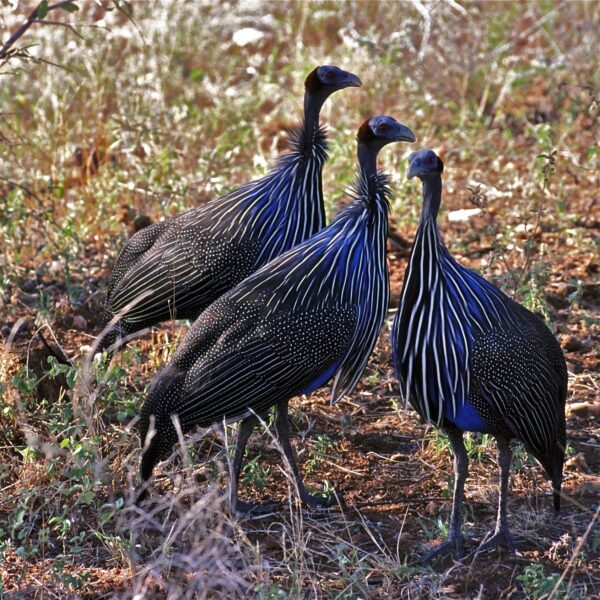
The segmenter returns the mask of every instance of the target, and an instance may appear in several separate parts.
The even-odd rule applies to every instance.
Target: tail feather
[[[561,506],[561,497],[562,475],[562,469],[552,478],[553,492],[553,501],[554,511],[557,516],[560,512]]]
[[[122,334],[122,330],[120,326],[116,326],[102,333],[99,342],[95,348],[94,355],[106,351],[110,359],[121,346]]]
[[[150,479],[154,466],[160,461],[168,457],[178,439],[177,432],[171,418],[170,404],[178,397],[181,392],[186,373],[175,366],[171,365],[158,374],[153,383],[146,401],[142,409],[138,426],[142,447],[142,455],[140,473],[143,485]]]
[[[559,438],[549,453],[543,457],[537,457],[547,474],[552,484],[553,498],[553,505],[555,514],[559,514],[561,506],[561,492],[563,476],[563,471],[565,452],[565,444]]]
[[[107,301],[103,310],[102,320],[103,328],[99,336],[93,351],[93,356],[99,353],[106,351],[109,359],[122,347],[122,341],[124,334],[122,323],[119,321],[113,324],[114,315],[110,309]]]

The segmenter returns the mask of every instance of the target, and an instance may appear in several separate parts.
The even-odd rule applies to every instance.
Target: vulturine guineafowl
[[[311,72],[305,80],[304,115],[303,124],[291,134],[291,151],[281,156],[272,170],[263,178],[243,186],[227,195],[175,217],[152,225],[135,234],[124,247],[116,262],[108,290],[105,311],[105,334],[97,345],[97,351],[113,347],[125,336],[168,319],[194,319],[213,301],[270,260],[310,237],[325,225],[321,173],[327,154],[326,133],[319,123],[320,110],[327,98],[337,90],[362,85],[358,76],[333,66],[321,66]]]
[[[468,471],[468,458],[463,442],[463,431],[485,432],[493,435],[497,441],[500,476],[499,505],[495,530],[488,534],[477,551],[492,549],[500,545],[515,548],[508,526],[507,515],[508,488],[511,458],[510,439],[519,439],[542,465],[552,482],[555,511],[559,510],[566,437],[565,422],[565,403],[567,391],[567,374],[565,361],[559,344],[541,319],[507,296],[477,273],[463,267],[454,260],[443,243],[436,222],[441,200],[443,163],[432,150],[421,150],[410,156],[408,177],[420,177],[423,185],[423,203],[422,214],[405,277],[400,306],[393,323],[392,340],[395,366],[403,395],[424,420],[441,428],[447,433],[454,455],[455,480],[452,512],[448,540],[427,556],[427,560],[448,552],[461,556],[463,547],[462,526],[464,486]]]
[[[358,131],[358,155],[359,167],[352,204],[342,210],[333,222],[310,239],[270,262],[213,303],[202,313],[177,349],[169,366],[156,377],[141,414],[140,431],[143,448],[141,464],[142,499],[156,462],[169,456],[178,438],[173,420],[176,416],[184,433],[198,425],[205,426],[225,420],[242,420],[237,441],[230,486],[232,510],[241,513],[252,511],[252,506],[237,500],[237,486],[246,443],[260,417],[264,417],[271,406],[277,405],[276,429],[283,452],[292,471],[302,502],[312,506],[323,504],[322,500],[310,495],[304,487],[289,440],[288,401],[294,396],[310,393],[334,378],[332,398],[336,399],[350,392],[359,380],[379,333],[388,308],[389,286],[386,259],[389,200],[388,178],[376,170],[376,158],[380,149],[391,142],[414,141],[414,134],[408,128],[388,116],[376,116],[365,122]]]

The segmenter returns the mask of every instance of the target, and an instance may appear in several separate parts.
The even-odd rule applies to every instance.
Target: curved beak
[[[352,73],[348,72],[343,72],[345,73],[340,85],[341,88],[350,87],[362,87],[362,82],[359,77]]]
[[[391,132],[389,137],[394,141],[403,141],[412,143],[416,141],[415,135],[410,128],[398,122],[398,126]]]
[[[418,159],[415,159],[411,161],[409,157],[409,167],[407,175],[407,178],[410,179],[414,177],[419,176],[422,172],[421,166]]]

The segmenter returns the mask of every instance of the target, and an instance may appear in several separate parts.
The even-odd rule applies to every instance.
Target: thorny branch
[[[18,56],[32,59],[31,55],[22,49],[13,48],[14,44],[19,40],[34,23],[44,23],[43,18],[50,12],[54,10],[73,6],[73,0],[63,0],[50,5],[45,2],[40,2],[36,8],[32,11],[27,19],[23,23],[9,38],[0,48],[0,66],[12,58]],[[39,18],[40,13],[42,13],[42,17]],[[43,6],[46,10],[41,10]],[[64,25],[66,26],[72,29],[69,25]]]

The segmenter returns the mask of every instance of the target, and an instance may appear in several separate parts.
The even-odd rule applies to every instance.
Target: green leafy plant
[[[242,479],[242,484],[246,487],[251,487],[258,491],[262,491],[265,488],[270,471],[270,466],[263,466],[259,463],[262,456],[258,455],[252,459],[247,460],[242,470],[243,474]]]
[[[545,597],[553,591],[561,576],[555,573],[550,575],[545,574],[543,565],[538,563],[527,565],[524,569],[522,574],[515,578],[520,582],[529,598],[536,599]],[[564,598],[566,591],[564,581],[559,586],[557,593],[559,598]]]
[[[330,449],[332,445],[332,440],[327,434],[319,434],[316,439],[316,441],[309,451],[309,457],[305,463],[305,468],[308,474],[313,475],[324,461],[327,453]]]

